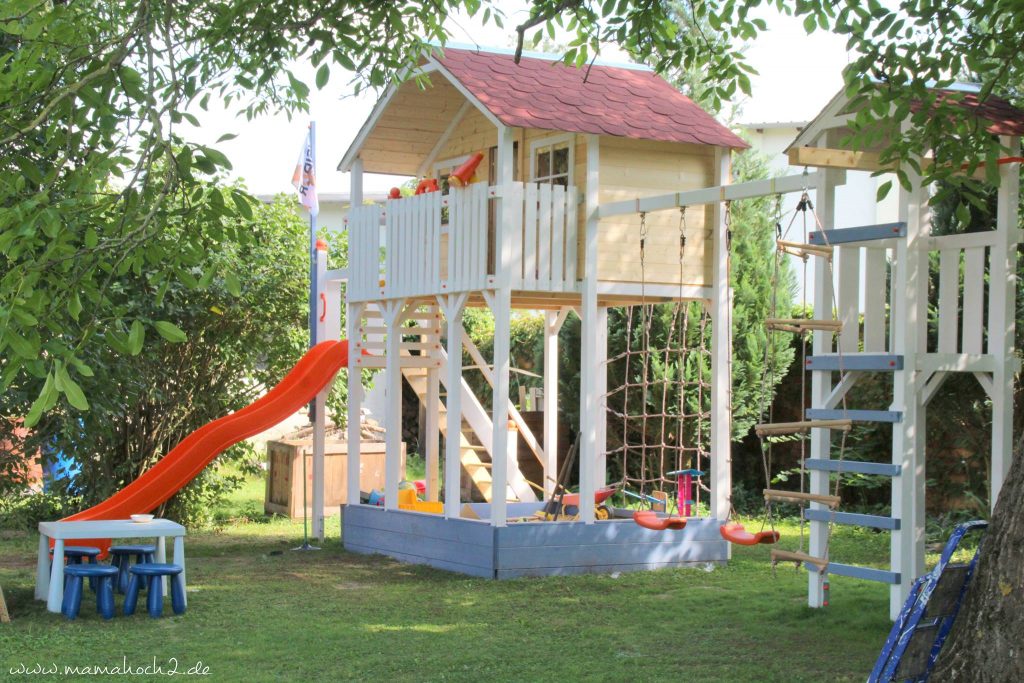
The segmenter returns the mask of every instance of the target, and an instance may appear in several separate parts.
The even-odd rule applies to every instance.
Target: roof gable
[[[524,56],[517,65],[512,55],[488,51],[445,48],[433,59],[506,126],[608,135],[638,139],[711,145],[732,148],[747,148],[746,143],[658,75],[648,70],[595,64],[585,68],[571,67],[557,61]]]
[[[973,114],[986,123],[988,132],[993,135],[1024,136],[1024,111],[1004,99],[990,94],[984,101],[980,100],[977,93],[967,89],[971,86],[959,86],[951,88],[935,90],[938,101],[955,94],[960,99],[954,103],[959,107]],[[840,89],[819,114],[800,133],[786,149],[786,152],[799,147],[809,146],[827,130],[845,127],[848,118],[854,115],[847,109],[850,101],[844,89]],[[922,104],[911,105],[914,111],[919,111]]]

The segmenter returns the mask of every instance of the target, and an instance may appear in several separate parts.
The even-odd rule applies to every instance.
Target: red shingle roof
[[[446,48],[437,60],[493,114],[507,126],[607,135],[660,141],[702,144],[733,148],[747,148],[746,143],[655,73],[635,68],[595,65],[578,69],[555,61],[524,56],[517,66],[511,54]]]
[[[1024,136],[1024,111],[1016,107],[1006,100],[992,95],[988,96],[984,101],[979,100],[978,95],[973,93],[955,93],[951,91],[941,90],[939,96],[940,100],[949,95],[957,94],[962,98],[956,105],[989,122],[987,131],[994,135],[1017,136]]]

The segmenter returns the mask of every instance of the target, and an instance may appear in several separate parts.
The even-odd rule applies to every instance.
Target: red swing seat
[[[678,530],[685,528],[687,522],[687,518],[674,516],[664,517],[659,517],[656,512],[649,510],[636,510],[633,515],[633,520],[639,525],[648,529],[658,531],[662,531],[667,529]]]
[[[738,545],[751,546],[759,544],[773,544],[779,541],[780,535],[778,531],[762,531],[754,534],[745,530],[742,524],[736,523],[728,523],[720,526],[720,533],[725,540]]]

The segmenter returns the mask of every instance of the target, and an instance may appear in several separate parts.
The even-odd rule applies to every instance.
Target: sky
[[[224,133],[236,133],[238,138],[216,145],[233,162],[232,176],[243,180],[253,194],[269,194],[292,191],[290,180],[310,119],[316,122],[318,187],[321,193],[349,192],[349,176],[336,171],[337,164],[368,116],[379,94],[370,90],[354,98],[351,94],[350,76],[336,66],[324,90],[311,89],[309,114],[290,119],[284,114],[263,116],[251,122],[222,110],[195,112],[202,124],[191,136],[196,143],[213,144]],[[782,16],[769,9],[760,11],[769,28],[747,47],[748,62],[761,73],[752,78],[752,96],[740,102],[739,123],[810,120],[842,86],[841,71],[848,61],[844,38],[823,32],[807,35],[800,20]],[[447,22],[453,43],[477,43],[483,47],[510,47],[514,38],[513,26],[525,15],[528,2],[501,3],[506,13],[505,29],[482,25],[478,20],[458,14]],[[388,176],[366,175],[364,183],[365,192],[384,192],[401,180]],[[601,60],[625,62],[623,54],[611,45],[601,54]],[[312,85],[313,68],[296,64],[294,73]]]

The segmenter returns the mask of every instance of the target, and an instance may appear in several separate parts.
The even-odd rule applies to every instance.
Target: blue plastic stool
[[[66,580],[61,612],[71,621],[78,616],[81,606],[83,587],[83,577],[96,582],[97,610],[104,619],[111,619],[114,615],[113,581],[117,574],[117,568],[108,565],[94,564],[70,564],[64,569]]]
[[[153,563],[156,550],[156,546],[148,544],[137,544],[135,545],[125,545],[111,546],[109,550],[111,558],[111,565],[119,568],[116,584],[116,591],[123,594],[127,591],[129,580],[129,568],[131,564],[131,556],[135,555],[135,564]]]
[[[134,614],[137,603],[140,585],[143,580],[147,580],[147,609],[151,618],[161,618],[163,611],[163,584],[161,579],[165,576],[170,577],[172,610],[177,615],[183,614],[186,609],[184,590],[178,576],[184,571],[182,566],[174,564],[150,563],[142,563],[130,567],[129,571],[131,575],[123,606],[123,613],[127,616]]]
[[[99,548],[90,546],[65,546],[64,551],[65,561],[68,566],[82,564],[86,561],[90,564],[94,565],[98,563],[98,556],[101,552]],[[90,587],[94,592],[97,590],[96,581],[94,577],[90,577],[89,582]],[[51,552],[51,568],[52,566],[52,550]],[[67,576],[65,579],[65,587],[67,584]]]

